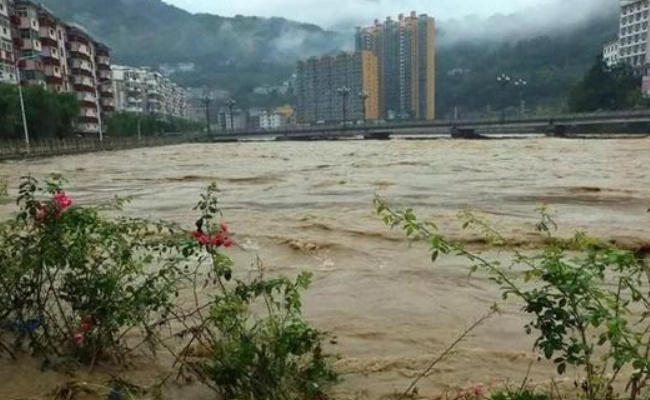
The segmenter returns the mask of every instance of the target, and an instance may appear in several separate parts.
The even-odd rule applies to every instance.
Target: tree
[[[137,136],[139,132],[143,136],[154,136],[162,134],[166,132],[176,133],[199,132],[202,128],[202,124],[180,118],[172,117],[163,117],[159,115],[149,114],[140,114],[129,112],[117,112],[108,117],[106,121],[107,125],[107,135],[112,136]]]
[[[79,103],[74,94],[66,93],[58,93],[39,86],[27,86],[22,89],[25,101],[25,111],[30,137],[34,139],[53,138],[61,138],[73,135],[75,121],[79,113]],[[23,129],[18,87],[14,85],[0,85],[0,139],[17,139],[21,137]]]
[[[574,112],[589,112],[601,110],[625,110],[641,106],[644,102],[641,90],[641,79],[630,66],[622,63],[611,67],[607,65],[600,55],[594,64],[584,77],[571,91],[568,102],[569,109]]]

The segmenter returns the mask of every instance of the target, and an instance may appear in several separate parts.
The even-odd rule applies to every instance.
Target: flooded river
[[[397,205],[413,207],[423,216],[435,218],[452,237],[473,240],[459,229],[456,212],[466,209],[477,211],[491,220],[507,235],[522,241],[532,240],[536,218],[535,207],[544,202],[553,206],[562,235],[578,229],[632,246],[650,242],[650,140],[571,140],[545,139],[470,141],[347,141],[300,143],[288,142],[188,145],[0,164],[0,175],[15,185],[18,177],[30,173],[38,177],[53,172],[64,174],[70,181],[70,193],[80,203],[95,203],[120,195],[135,198],[128,210],[132,215],[175,220],[190,226],[197,216],[191,210],[201,190],[212,181],[219,183],[225,218],[232,226],[241,247],[231,251],[243,270],[259,255],[271,271],[289,275],[305,269],[315,273],[314,286],[305,296],[306,314],[316,325],[337,335],[336,344],[328,350],[338,355],[337,367],[345,380],[339,390],[341,398],[388,398],[401,391],[466,325],[485,313],[493,302],[499,301],[499,291],[481,275],[468,280],[467,264],[460,259],[444,258],[432,266],[425,247],[408,245],[399,233],[384,226],[373,213],[372,199],[378,194]],[[533,342],[523,334],[524,321],[515,305],[509,304],[461,346],[459,352],[419,385],[424,397],[443,391],[445,386],[511,380],[518,384],[535,355],[531,351]],[[46,390],[45,383],[34,386],[21,369],[0,367],[0,375],[11,374],[11,380],[29,382],[31,391]],[[550,365],[533,362],[531,378],[542,381],[552,375]],[[0,204],[0,216],[9,215],[14,206]],[[202,399],[200,395],[177,395],[174,399]],[[8,397],[7,385],[0,384],[0,398]],[[505,259],[508,254],[492,254]]]

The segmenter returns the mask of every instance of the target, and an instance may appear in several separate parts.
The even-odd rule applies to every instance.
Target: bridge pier
[[[451,127],[451,137],[455,139],[486,139],[486,137],[477,133],[476,134],[476,129],[472,128],[459,128],[456,126]]]
[[[553,123],[551,123],[546,129],[545,134],[550,137],[554,137],[563,138],[567,137],[567,133],[568,129],[567,125],[557,125]]]
[[[364,134],[364,140],[389,140],[390,138],[391,132],[385,131],[381,131],[383,132],[372,132]]]

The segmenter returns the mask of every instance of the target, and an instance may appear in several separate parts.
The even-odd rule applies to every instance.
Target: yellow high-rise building
[[[381,24],[377,19],[374,25],[357,29],[356,42],[356,51],[370,51],[377,56],[378,62],[380,115],[386,119],[410,119],[435,120],[435,20],[425,14],[419,16],[413,11],[408,18],[401,14],[397,20],[389,18]]]

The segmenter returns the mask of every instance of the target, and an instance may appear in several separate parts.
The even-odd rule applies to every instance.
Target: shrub
[[[311,399],[323,398],[328,385],[336,381],[336,375],[330,368],[322,351],[324,334],[308,324],[301,315],[301,293],[310,285],[310,274],[301,274],[295,279],[264,276],[261,269],[248,280],[234,279],[232,260],[221,251],[233,245],[227,225],[218,222],[219,211],[216,186],[210,186],[195,208],[202,212],[193,232],[184,231],[172,224],[128,218],[108,219],[100,212],[107,208],[120,208],[124,201],[119,199],[109,207],[81,207],[63,190],[61,177],[54,177],[43,184],[28,176],[21,181],[18,198],[19,212],[15,218],[0,224],[0,352],[14,356],[17,352],[29,349],[47,360],[63,358],[93,366],[100,360],[111,360],[123,366],[130,348],[126,337],[139,329],[142,341],[154,348],[162,346],[177,354],[160,335],[161,327],[179,321],[185,328],[176,335],[185,339],[185,349],[176,356],[182,367],[180,372],[190,373],[227,398],[271,400],[292,398]],[[185,313],[176,299],[182,289],[194,289],[195,304]],[[210,270],[202,287],[217,291],[203,305],[199,304],[198,281],[205,269]],[[191,359],[189,349],[197,344],[208,353],[201,359]]]
[[[376,199],[377,212],[388,225],[402,228],[410,240],[426,240],[430,245],[433,262],[441,255],[452,254],[466,258],[472,263],[471,272],[478,270],[486,271],[494,282],[501,286],[504,299],[513,296],[523,302],[523,311],[532,318],[525,328],[526,333],[536,335],[535,347],[556,364],[558,374],[563,375],[569,366],[582,368],[585,378],[581,388],[588,400],[603,400],[616,398],[613,385],[617,379],[623,380],[630,400],[650,395],[647,384],[650,377],[650,296],[650,268],[641,255],[589,240],[580,232],[570,240],[571,246],[566,246],[567,241],[557,240],[551,235],[556,225],[545,207],[541,209],[541,221],[537,227],[545,242],[541,251],[531,255],[513,249],[514,256],[510,265],[505,267],[498,261],[492,261],[468,250],[462,244],[447,239],[432,222],[420,222],[412,210],[394,211],[384,201]],[[478,227],[481,232],[489,232],[490,239],[499,234],[478,219],[465,214],[464,229]],[[509,269],[517,269],[518,275],[510,273]],[[497,242],[504,243],[508,242],[501,237]],[[579,251],[567,252],[569,247]]]
[[[323,333],[310,326],[303,318],[301,312],[301,292],[309,287],[311,275],[303,272],[294,280],[282,277],[276,278],[267,278],[260,267],[251,279],[244,280],[234,279],[232,273],[232,260],[220,252],[220,248],[231,244],[227,228],[214,221],[219,212],[216,196],[216,187],[211,186],[196,207],[202,212],[194,235],[197,244],[192,248],[186,248],[186,253],[195,250],[201,259],[207,259],[212,267],[207,283],[211,280],[217,287],[217,292],[207,305],[207,314],[197,313],[193,321],[185,320],[186,330],[180,334],[192,336],[188,346],[181,355],[185,370],[209,385],[227,399],[313,399],[324,398],[329,385],[336,381],[336,375],[329,367],[322,349]],[[207,351],[206,357],[197,361],[188,350],[194,344]]]
[[[550,400],[550,396],[546,394],[536,392],[530,389],[521,389],[517,390],[502,390],[491,393],[489,397],[490,400]]]
[[[99,207],[78,207],[62,188],[62,179],[55,177],[42,186],[33,178],[24,178],[20,186],[18,201],[20,211],[14,219],[0,225],[0,345],[5,352],[12,354],[27,347],[35,353],[46,357],[67,356],[92,365],[100,359],[122,360],[128,349],[125,337],[132,330],[140,328],[147,339],[152,339],[153,330],[149,329],[153,316],[174,306],[174,297],[183,278],[178,259],[172,251],[174,246],[165,244],[159,235],[174,235],[176,230],[171,225],[151,223],[134,219],[109,220],[102,216]],[[148,266],[156,264],[156,270],[149,271]]]

